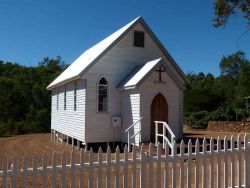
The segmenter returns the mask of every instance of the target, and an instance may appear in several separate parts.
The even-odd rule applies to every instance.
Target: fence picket
[[[207,168],[207,164],[206,166],[207,162],[207,150],[206,139],[204,138],[203,142],[202,151],[203,155],[202,168],[202,188],[206,188],[207,184],[207,174],[206,176]]]
[[[51,182],[53,182],[51,184],[52,188],[56,188],[56,154],[57,153],[53,152],[52,157],[52,178]]]
[[[18,177],[17,172],[17,161],[18,163],[17,159],[17,155],[14,155],[12,166],[12,170],[11,181],[11,188],[13,188],[17,187],[17,175]]]
[[[199,171],[200,155],[199,141],[200,140],[196,139],[195,148],[195,154],[196,158],[195,163],[195,177],[194,175],[195,179],[195,188],[199,188]]]
[[[235,137],[231,136],[231,143],[230,141],[231,145],[231,187],[235,187],[235,163],[234,159],[235,160],[234,156],[235,148],[234,138]]]
[[[111,180],[111,168],[110,170],[111,164],[111,150],[109,145],[107,149],[106,159],[107,163],[106,172],[106,186],[107,188],[111,187],[111,182],[110,184]]]
[[[250,168],[250,141],[249,143],[247,139],[247,153],[246,151],[247,154],[245,155],[249,156],[247,158],[246,166],[245,166],[247,170],[245,171],[249,172],[247,174],[246,180],[247,178],[246,186],[244,187],[250,187],[250,174],[249,176]]]
[[[217,167],[216,165],[217,173],[217,188],[220,188],[221,186],[221,141],[219,136],[217,139]]]
[[[23,167],[22,182],[22,187],[27,187],[27,175],[28,161],[28,156],[29,155],[25,154],[23,160]]]
[[[88,182],[88,186],[89,188],[93,188],[93,150],[94,149],[90,148],[89,155],[89,169]]]
[[[224,187],[227,188],[228,186],[228,143],[226,135],[224,138]]]
[[[46,188],[47,186],[47,172],[48,158],[46,152],[43,156],[42,161],[42,170],[43,168],[42,173],[42,188]]]
[[[157,150],[157,188],[161,188],[161,150],[162,146],[161,143],[158,143]]]
[[[181,140],[180,151],[180,186],[178,187],[183,188],[184,186],[184,144],[183,140]]]
[[[209,185],[210,183],[210,188],[213,188],[214,186],[214,174],[213,176],[214,172],[214,141],[212,137],[210,140],[210,181]]]
[[[173,142],[172,157],[172,188],[176,188],[176,163],[177,151],[177,147],[175,141]]]
[[[191,139],[189,139],[188,144],[188,152],[187,167],[187,188],[191,188],[191,178],[192,172],[191,174],[192,170],[191,160],[192,150],[192,144]]]
[[[62,188],[66,188],[66,155],[65,151],[63,151],[61,159],[62,170],[61,181],[61,186]]]
[[[241,177],[242,179],[242,174],[241,169],[242,171],[241,164],[241,145],[240,134],[238,134],[237,141],[237,151],[238,149],[237,155],[238,153],[237,158],[237,169],[238,175],[237,173],[238,177],[238,188],[241,188],[242,184]]]
[[[104,187],[103,176],[103,168],[106,167],[106,187],[121,187],[126,188],[131,186],[128,176],[131,165],[132,188],[138,184],[142,187],[164,187],[167,188],[171,186],[168,184],[170,165],[172,168],[171,176],[172,180],[172,188],[178,187],[182,188],[186,187],[191,188],[193,183],[196,188],[200,187],[204,188],[208,187],[213,188],[215,183],[217,188],[224,187],[250,187],[249,183],[250,151],[250,143],[248,143],[247,136],[244,134],[244,147],[242,147],[239,134],[236,141],[232,135],[230,141],[230,148],[226,136],[222,141],[218,136],[216,146],[212,137],[210,140],[209,148],[205,138],[202,144],[202,152],[200,146],[198,138],[195,144],[195,153],[192,152],[192,144],[191,140],[188,141],[187,152],[185,150],[184,141],[180,142],[180,152],[177,153],[177,145],[174,140],[172,149],[169,155],[170,146],[165,143],[165,156],[162,156],[162,145],[159,143],[157,147],[157,154],[154,158],[153,153],[152,144],[149,145],[149,155],[146,154],[144,144],[140,149],[140,157],[137,159],[136,151],[136,147],[132,147],[132,157],[129,158],[128,148],[125,145],[124,152],[124,158],[120,159],[120,151],[119,147],[116,148],[115,159],[111,161],[111,151],[109,145],[107,150],[106,161],[102,158],[103,153],[101,148],[99,148],[97,161],[94,162],[93,148],[89,152],[89,160],[84,164],[84,156],[85,152],[81,149],[80,154],[80,163],[76,165],[76,154],[73,149],[71,153],[71,160],[69,165],[66,164],[66,152],[61,153],[61,164],[57,164],[55,151],[52,155],[52,166],[48,166],[48,158],[45,153],[42,158],[42,166],[38,168],[38,160],[39,156],[35,153],[32,157],[32,167],[28,169],[28,155],[24,154],[22,169],[18,169],[18,160],[15,154],[13,163],[8,170],[8,157],[4,155],[2,163],[2,171],[0,171],[0,183],[3,188],[10,187],[18,187],[20,183],[22,187],[29,187],[27,177],[32,180],[32,187],[37,187],[38,179],[41,174],[42,184],[43,188],[48,187],[47,182],[48,174],[51,174],[51,187],[67,187],[66,180],[68,178],[67,174],[69,171],[70,187],[75,187],[79,184],[81,188],[85,187],[84,182],[84,177],[88,176],[88,187],[93,188],[93,181],[97,179],[97,187]],[[137,182],[137,165],[140,166],[140,182]],[[120,169],[123,168],[123,181],[120,183]],[[111,177],[111,169],[114,170],[114,181]],[[79,169],[79,179],[76,183],[76,175]],[[192,165],[193,158],[195,165],[193,169]],[[61,179],[60,183],[58,182],[59,174]],[[194,179],[191,175],[194,170]],[[220,146],[223,140],[223,148]],[[221,164],[224,168],[222,173]],[[97,173],[94,174],[94,168]],[[161,175],[164,170],[164,176]],[[202,173],[199,175],[200,169]],[[21,177],[21,182],[18,181]]]
[[[245,150],[244,155],[244,183],[245,187],[250,187],[250,182],[248,182],[249,172],[249,170],[248,165],[249,167],[248,160],[249,156],[248,151],[248,144],[249,146],[247,136],[245,133],[244,138],[244,152]]]
[[[6,153],[3,157],[2,168],[3,172],[2,179],[2,187],[5,188],[7,187],[7,177],[8,163],[8,159]]]
[[[153,175],[154,177],[153,170],[153,147],[152,149],[153,145],[154,144],[150,143],[149,148],[149,155],[148,159],[149,163],[149,184],[148,184],[150,188],[153,187]]]
[[[98,184],[97,182],[97,187],[100,188],[102,187],[102,148],[100,147],[98,151],[98,174],[97,178]]]
[[[136,170],[137,166],[136,161],[136,150],[135,146],[133,146],[132,151],[132,188],[136,188]]]
[[[37,154],[34,154],[32,160],[33,173],[32,180],[32,187],[35,188],[37,187],[37,162],[38,158]]]
[[[165,147],[165,163],[164,178],[164,188],[168,188],[168,184],[169,184],[168,180],[169,176],[169,146],[166,142]]]
[[[82,188],[84,187],[84,170],[85,172],[84,165],[84,151],[85,150],[81,149],[80,154],[80,167],[79,182],[79,187]]]
[[[127,184],[128,180],[128,150],[127,145],[125,145],[124,150],[124,168],[123,183],[123,188],[127,188],[128,186],[128,182]]]
[[[119,188],[119,180],[120,174],[119,173],[120,165],[120,161],[119,163],[120,159],[120,151],[119,146],[117,146],[115,155],[115,159],[116,163],[115,166],[115,188]]]
[[[141,147],[141,151],[140,152],[141,157],[140,172],[140,187],[146,187],[146,158],[145,153],[144,146],[142,143]]]

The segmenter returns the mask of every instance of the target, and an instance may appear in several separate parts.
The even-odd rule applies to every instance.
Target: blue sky
[[[229,23],[223,28],[214,28],[212,25],[212,19],[214,18],[213,1],[209,0],[172,1],[168,0],[133,0],[121,1],[109,0],[105,1],[97,0],[76,0],[72,1],[60,0],[45,0],[41,1],[27,0],[0,0],[0,60],[14,62],[29,66],[35,66],[45,57],[55,57],[59,54],[66,63],[71,63],[84,51],[138,16],[142,16],[186,74],[192,71],[197,73],[201,71],[206,73],[210,72],[216,75],[220,75],[219,62],[223,55],[228,55],[242,49],[245,53],[250,59],[250,32],[243,34],[247,29],[245,20],[240,16],[235,16],[231,18]]]

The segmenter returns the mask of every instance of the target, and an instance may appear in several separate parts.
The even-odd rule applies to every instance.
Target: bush
[[[191,128],[196,129],[206,129],[208,124],[208,121],[207,116],[208,112],[206,111],[197,111],[199,112],[194,112],[189,114],[189,117],[186,118],[188,124]]]
[[[231,114],[232,112],[228,109],[226,109],[222,107],[221,107],[216,110],[212,112],[209,112],[207,115],[207,120],[210,121],[210,120],[213,121],[232,121],[234,118],[232,114]]]
[[[238,109],[238,113],[237,111],[238,115],[238,120],[242,120],[245,121],[250,118],[250,110],[242,109]]]
[[[14,135],[15,134],[17,135],[24,134],[28,133],[27,127],[27,123],[23,121],[19,121],[21,122],[16,122],[15,125]]]
[[[6,123],[2,122],[0,122],[0,136],[9,136],[10,134],[10,130],[9,132],[8,125]]]

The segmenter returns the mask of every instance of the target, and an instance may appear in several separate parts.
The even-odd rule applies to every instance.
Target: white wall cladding
[[[85,142],[85,115],[86,93],[86,84],[85,80],[77,80],[77,98],[76,96],[77,103],[77,107],[75,112],[74,109],[74,82],[68,83],[66,87],[67,87],[66,102],[66,110],[64,110],[64,86],[62,86],[52,91],[52,115],[51,128],[62,133],[71,137],[73,137],[81,141]],[[56,109],[57,103],[57,91],[59,95],[59,106],[58,110]]]

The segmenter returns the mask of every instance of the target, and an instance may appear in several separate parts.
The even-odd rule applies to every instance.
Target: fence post
[[[158,131],[158,122],[155,122],[155,146],[157,146],[158,142],[158,135],[157,137]]]
[[[250,142],[248,142],[248,139],[245,139],[246,143],[247,141],[246,146],[248,146],[244,149],[246,149],[245,156],[246,164],[245,162],[246,168],[246,172],[245,176],[246,180],[246,186],[244,187],[250,187],[250,173],[249,175],[250,169]]]
[[[71,142],[72,140],[71,147],[74,148],[74,139],[75,138],[71,137]]]
[[[128,133],[128,152],[132,151],[130,149],[130,131],[129,129],[127,135]]]
[[[163,144],[162,145],[164,150],[165,148],[165,140],[164,136],[166,136],[166,127],[165,126],[161,126],[163,127],[163,135],[162,139],[163,137],[162,141],[163,139]]]
[[[55,142],[59,143],[59,132],[56,133],[57,137],[57,141]]]

